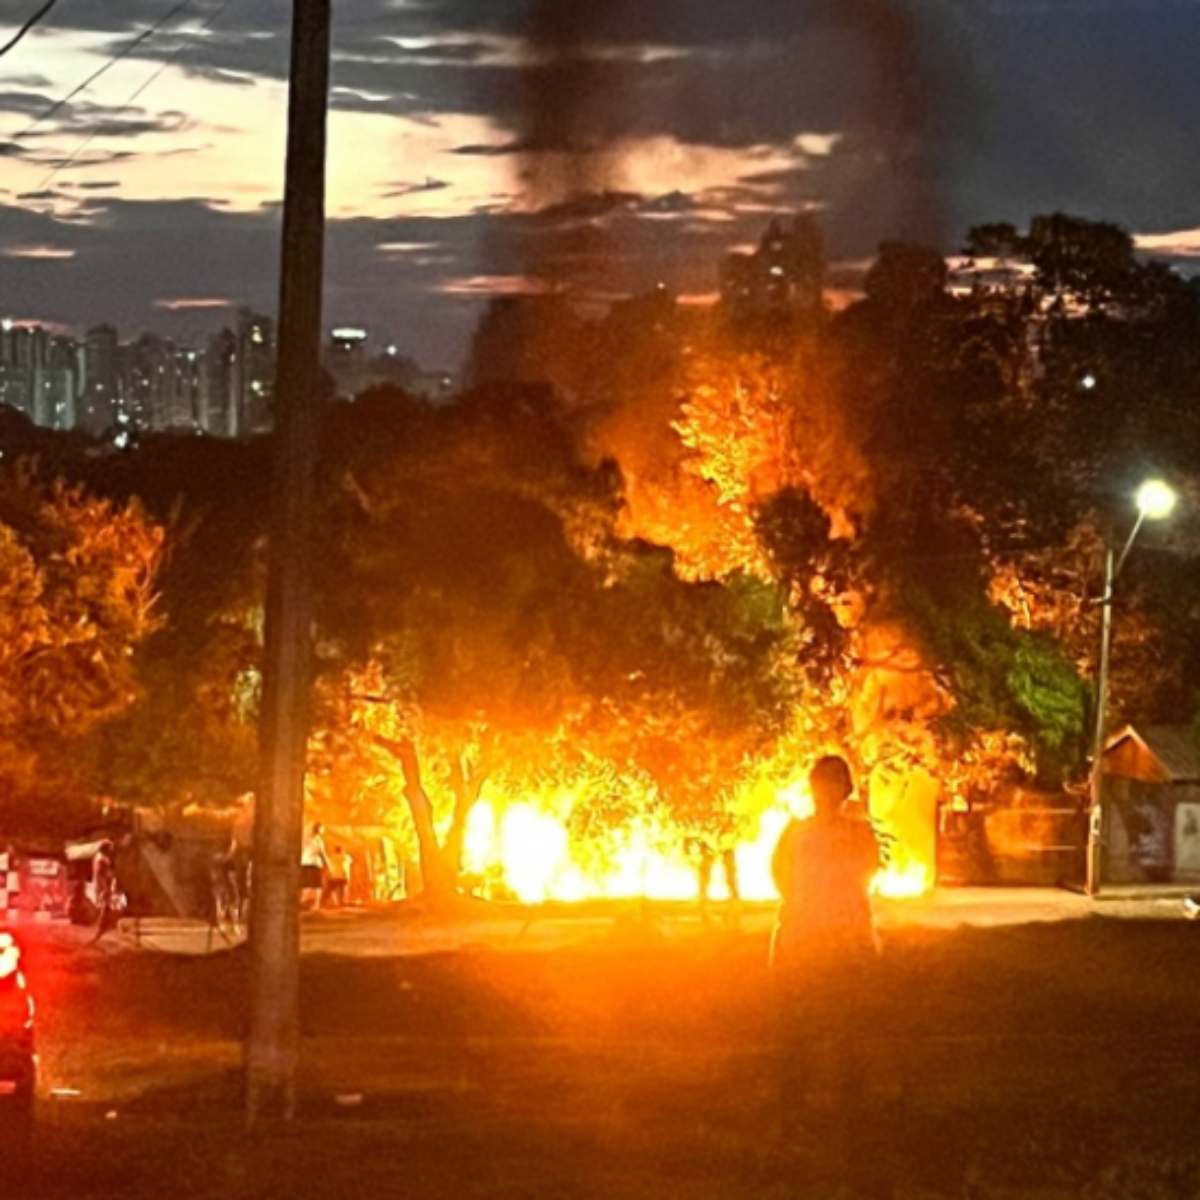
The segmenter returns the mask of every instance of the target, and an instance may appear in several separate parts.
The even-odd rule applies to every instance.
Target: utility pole
[[[289,1119],[294,1113],[299,1047],[299,881],[311,664],[312,581],[311,560],[318,419],[325,207],[326,136],[332,0],[294,0],[275,399],[275,450],[264,630],[265,661],[260,729],[260,767],[255,816],[251,930],[250,1028],[246,1050],[246,1102],[249,1122]]]
[[[1102,606],[1101,648],[1097,682],[1092,764],[1092,803],[1088,826],[1086,881],[1086,894],[1097,895],[1103,883],[1104,852],[1108,818],[1105,807],[1104,782],[1104,762],[1112,630],[1112,614],[1115,584],[1146,521],[1167,519],[1175,508],[1178,497],[1170,485],[1159,479],[1147,479],[1139,489],[1136,498],[1138,515],[1119,556],[1115,555],[1111,544],[1106,549],[1104,592],[1099,602]]]
[[[1102,610],[1101,643],[1095,702],[1096,706],[1092,758],[1092,807],[1089,815],[1086,874],[1086,894],[1094,896],[1099,892],[1102,882],[1103,856],[1106,820],[1104,810],[1103,772],[1111,649],[1112,613],[1117,568],[1114,549],[1110,545],[1106,550],[1104,591],[1100,602]],[[1141,524],[1140,518],[1120,560],[1122,565]]]

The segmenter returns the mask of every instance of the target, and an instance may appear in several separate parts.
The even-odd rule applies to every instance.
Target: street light
[[[1139,488],[1136,498],[1137,506],[1141,517],[1157,520],[1169,517],[1174,510],[1178,499],[1177,494],[1169,484],[1159,479],[1149,479]]]
[[[1095,895],[1100,888],[1101,862],[1104,828],[1103,793],[1103,760],[1111,642],[1112,609],[1115,583],[1145,521],[1166,519],[1174,511],[1178,498],[1174,489],[1162,479],[1147,479],[1139,488],[1135,498],[1138,516],[1119,556],[1115,556],[1111,545],[1107,549],[1104,593],[1098,602],[1102,607],[1101,650],[1097,683],[1092,769],[1092,787],[1093,805],[1089,823],[1086,889],[1089,895]]]

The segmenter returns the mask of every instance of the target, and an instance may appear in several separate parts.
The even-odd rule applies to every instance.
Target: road
[[[595,942],[623,925],[653,926],[658,936],[670,942],[700,936],[726,919],[718,905],[706,926],[692,904],[628,904],[526,907],[477,904],[447,918],[419,916],[403,904],[389,908],[328,910],[302,918],[302,952],[364,958],[417,955],[475,949],[549,952]],[[1180,897],[1132,893],[1096,900],[1058,888],[962,888],[942,889],[917,900],[875,901],[880,928],[998,928],[1038,923],[1083,920],[1093,916],[1109,919],[1178,920],[1185,917]],[[199,956],[228,949],[228,942],[202,923],[150,917],[140,922],[124,921],[120,935],[109,935],[104,944],[110,951],[140,949]],[[737,929],[748,935],[765,934],[774,918],[772,904],[746,904],[737,917]],[[87,941],[88,933],[55,925],[45,934],[62,943]]]

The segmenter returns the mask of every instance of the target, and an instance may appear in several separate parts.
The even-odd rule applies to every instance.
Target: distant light
[[[0,323],[0,328],[5,332],[10,332],[14,327],[14,321],[10,318],[4,318]]]
[[[1095,375],[1089,372],[1082,377],[1079,384],[1086,390],[1093,390],[1097,384],[1097,379]]]
[[[129,433],[124,429],[116,434],[114,441],[115,446],[119,449],[124,449],[128,447],[130,439]]]
[[[365,341],[368,336],[367,331],[363,329],[355,327],[339,327],[332,330],[331,335],[334,340],[341,341],[358,342]]]
[[[398,353],[398,347],[394,344],[389,344],[386,349],[387,356],[395,357]]]
[[[1150,479],[1141,485],[1137,493],[1136,500],[1139,510],[1146,518],[1154,520],[1163,519],[1170,516],[1177,504],[1178,496],[1174,489],[1164,481],[1159,479]]]

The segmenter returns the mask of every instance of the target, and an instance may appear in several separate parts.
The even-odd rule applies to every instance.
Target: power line
[[[58,112],[73,99],[152,36],[175,16],[190,6],[193,0],[180,0],[173,7],[120,49],[95,71],[59,100],[52,103],[14,136],[13,140],[18,141]]]
[[[6,44],[0,47],[0,57],[4,56],[17,46],[32,29],[45,17],[59,0],[46,0],[42,7],[33,13]]]
[[[118,118],[130,109],[141,95],[177,60],[183,51],[195,43],[181,41],[175,48],[158,66],[134,91],[117,111],[114,117]],[[93,129],[75,148],[69,156],[54,167],[41,184],[39,190],[45,190],[60,172],[71,166],[94,140],[99,135],[100,129]],[[222,0],[221,4],[211,13],[201,25],[198,32],[202,33],[208,30],[233,0]],[[192,0],[183,0],[179,8],[187,6]]]

